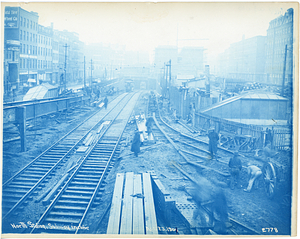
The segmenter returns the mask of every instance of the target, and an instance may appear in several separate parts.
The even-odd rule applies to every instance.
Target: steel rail
[[[220,171],[213,168],[209,167],[196,163],[193,162],[189,160],[183,152],[185,151],[183,149],[182,151],[166,133],[161,127],[158,123],[156,117],[153,117],[155,123],[159,129],[165,136],[168,140],[173,146],[180,155],[184,158],[186,162],[192,165],[197,166],[204,169],[211,170],[221,175],[227,177],[231,175],[229,174],[228,174],[221,172]]]
[[[123,133],[130,118],[130,114],[129,116],[125,125],[125,126],[120,134],[118,139],[112,152],[105,168],[100,179],[99,180],[95,190],[94,191],[94,192],[91,199],[90,200],[87,209],[86,209],[82,218],[76,230],[75,234],[77,234],[77,233],[81,226],[94,200],[96,196],[96,194],[99,188],[108,169],[108,166],[110,163],[119,144],[122,137]],[[104,133],[112,126],[113,122],[112,120],[109,126],[108,126],[106,131]],[[114,120],[115,121],[122,111],[122,109],[117,115]],[[132,95],[128,101],[127,103],[129,102],[134,95],[133,93]],[[124,111],[124,108],[123,109]]]
[[[250,231],[255,235],[259,235],[261,234],[254,229],[234,219],[233,219],[231,215],[229,213],[229,218],[228,218],[230,222],[232,222],[248,230],[249,231]],[[196,179],[192,177],[192,176],[188,174],[184,171],[177,165],[173,162],[170,163],[177,169],[186,177],[191,181],[196,184],[198,184]],[[206,206],[201,205],[201,206],[205,211],[210,210],[205,207]]]
[[[27,197],[31,194],[33,190],[35,190],[48,175],[64,160],[83,139],[83,138],[87,136],[87,134],[91,132],[114,108],[113,108],[107,112],[94,126],[92,126],[90,130],[89,130],[65,153],[63,157],[54,164],[52,168],[47,171],[31,188],[27,193],[25,193],[19,201],[4,215],[2,219],[4,219],[18,207],[23,201],[27,199]],[[92,115],[87,119],[72,130],[58,141],[51,146],[30,163],[17,173],[16,175],[3,185],[2,189],[3,188],[10,182],[22,173],[32,165],[37,162],[38,158],[39,159],[53,148],[58,144],[64,139],[77,129],[84,123],[86,122],[98,113],[99,113],[100,109]],[[126,95],[126,94],[120,99],[122,100]],[[115,107],[118,105],[117,103]]]
[[[50,146],[50,147],[45,150],[32,161],[29,163],[18,172],[12,177],[5,182],[2,186],[3,187],[11,181],[21,173],[27,168],[33,164],[37,160],[50,150],[56,146],[58,144],[72,133],[78,129],[78,128],[89,120],[94,116],[102,110],[100,109],[99,109],[90,116],[75,127]],[[123,98],[120,101],[127,95],[125,94]],[[109,110],[109,112],[107,114],[111,112]],[[113,109],[114,108],[110,109],[113,110]],[[105,114],[104,118],[106,116]],[[101,118],[100,122],[102,120]],[[97,125],[99,123],[98,121]]]
[[[171,129],[176,132],[182,136],[183,136],[197,142],[202,143],[208,145],[208,143],[202,140],[198,139],[195,138],[191,136],[181,132],[177,130],[164,121],[159,111],[159,116],[162,122]],[[234,152],[232,151],[219,146],[218,145],[218,149],[222,150],[229,153],[233,154]],[[242,154],[241,156],[243,156]]]
[[[124,109],[121,109],[115,117],[110,123],[101,135],[97,141],[88,151],[81,162],[60,191],[52,201],[37,223],[36,223],[34,228],[32,229],[30,233],[33,233],[36,229],[37,225],[39,225],[47,216],[56,203],[68,186],[71,183],[75,176],[80,170],[86,160],[92,153],[95,148],[104,136],[106,132],[110,129],[113,124],[113,122],[118,116],[122,111]],[[125,126],[117,141],[112,152],[110,153],[110,157],[106,164],[105,168],[102,173],[102,175],[99,180],[91,198],[83,215],[75,232],[76,233],[78,232],[86,215],[96,196],[98,190],[108,169],[108,167],[114,155],[123,133],[125,129]],[[126,103],[132,98],[134,94],[132,94],[128,101]],[[128,117],[127,121],[127,123],[129,119]]]

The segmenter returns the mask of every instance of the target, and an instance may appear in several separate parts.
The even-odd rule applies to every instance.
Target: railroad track
[[[164,136],[168,140],[185,160],[195,166],[195,163],[190,162],[190,161],[186,154],[190,155],[195,154],[187,151],[187,147],[189,147],[188,151],[189,150],[198,150],[194,156],[200,158],[204,158],[203,153],[207,155],[210,153],[205,149],[203,149],[203,145],[207,147],[207,143],[197,139],[193,139],[192,136],[189,136],[182,133],[173,128],[165,122],[163,120],[161,117],[153,117],[157,127],[154,133],[156,137],[155,132],[158,133],[160,139]],[[261,234],[254,229],[244,224],[233,218],[229,214],[229,222],[230,224],[227,229],[227,235],[257,235]],[[182,165],[180,166],[175,163],[171,163],[192,182],[197,183],[195,179],[182,170]],[[211,168],[207,166],[201,165],[197,162],[197,166],[210,170],[213,170],[218,173],[224,176],[230,176],[230,175]],[[200,209],[205,217],[212,214],[209,209],[203,204]],[[203,230],[199,230],[199,228],[194,228],[190,231],[194,234],[199,234],[203,233]],[[231,152],[225,149],[224,152],[231,155]],[[200,141],[200,146],[195,146],[194,144]],[[222,165],[226,162],[221,162]],[[200,154],[200,157],[197,156]]]
[[[228,214],[228,223],[226,223],[227,228],[226,231],[226,235],[258,235],[263,234],[245,224],[232,217],[232,215]],[[211,234],[214,235],[213,228],[213,224],[204,226],[200,228],[194,227],[190,228],[192,234],[201,235],[212,232]],[[192,204],[191,203],[192,207],[198,207],[199,212],[202,214],[202,218],[209,217],[213,214],[210,207],[207,205],[210,205],[205,203],[200,205]],[[172,165],[179,171],[187,178],[192,182],[197,184],[197,180],[192,176],[187,173],[183,170],[181,168],[179,165],[173,162]]]
[[[88,233],[87,228],[83,224],[83,223],[87,216],[89,210],[101,192],[101,187],[112,165],[113,158],[116,156],[116,152],[124,130],[129,119],[134,106],[133,103],[126,104],[128,103],[133,95],[132,102],[135,102],[139,94],[131,95],[132,96],[127,98],[127,102],[122,102],[109,114],[105,118],[105,120],[111,122],[102,129],[96,143],[89,150],[68,180],[61,189],[59,189],[57,194],[30,233],[78,233],[79,231]]]
[[[225,161],[223,158],[228,158],[232,156],[233,152],[226,149],[221,148],[219,149],[223,152],[217,153],[222,156],[222,159],[218,156],[217,160],[210,160],[210,153],[208,150],[208,143],[202,140],[194,138],[195,137],[183,133],[171,126],[159,115],[158,117],[155,117],[157,128],[153,129],[155,139],[157,136],[159,140],[163,141],[164,134],[162,134],[162,129],[169,137],[168,142],[172,141],[173,146],[186,161],[188,163],[195,166],[212,171],[220,175],[225,177],[229,177],[230,175],[228,171],[228,161]]]
[[[48,148],[11,178],[4,183],[2,187],[2,215],[4,220],[9,215],[24,202],[25,202],[34,190],[38,188],[47,177],[66,162],[69,156],[75,151],[90,132],[97,127],[103,118],[119,104],[126,95],[122,95],[110,103],[112,110],[100,110],[96,112],[73,129]]]

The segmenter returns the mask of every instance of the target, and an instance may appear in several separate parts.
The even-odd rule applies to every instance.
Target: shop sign
[[[20,41],[14,40],[8,40],[5,42],[9,45],[15,45],[20,46]]]
[[[12,10],[6,10],[5,13],[4,22],[4,26],[7,28],[18,28],[18,12],[17,8],[16,10],[10,9]]]
[[[6,48],[10,51],[19,51],[19,48],[17,47],[12,47],[10,48]]]

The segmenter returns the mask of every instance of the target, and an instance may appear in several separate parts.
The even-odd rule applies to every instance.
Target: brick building
[[[287,46],[286,66],[285,79],[286,82],[292,82],[293,74],[293,41],[294,43],[293,34],[293,9],[291,8],[282,16],[280,16],[270,22],[269,27],[267,31],[267,37],[266,60],[266,65],[267,81],[272,84],[281,85],[283,78],[283,69],[285,54],[285,46]]]

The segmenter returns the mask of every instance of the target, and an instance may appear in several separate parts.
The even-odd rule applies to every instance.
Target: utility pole
[[[285,95],[284,94],[285,77],[286,67],[287,50],[287,45],[285,45],[285,54],[284,59],[283,72],[282,87],[281,96]]]
[[[84,88],[86,88],[86,75],[85,68],[86,70],[85,61],[85,55],[84,57]]]
[[[70,47],[66,44],[64,45],[65,51],[65,58],[64,71],[64,75],[65,75],[64,79],[65,77],[64,82],[64,90],[66,90],[66,83],[67,85],[66,79],[66,75],[67,61],[67,48]]]
[[[169,99],[169,88],[171,84],[171,58],[168,63],[166,65],[167,68],[166,73],[166,82],[167,96]]]
[[[90,86],[92,86],[92,77],[93,63],[91,58],[91,75]]]

